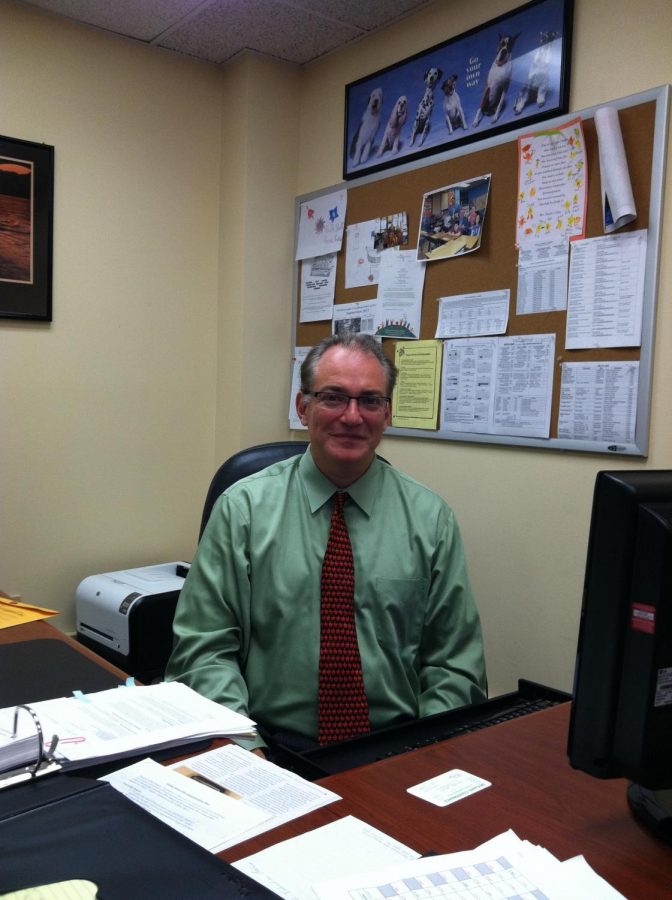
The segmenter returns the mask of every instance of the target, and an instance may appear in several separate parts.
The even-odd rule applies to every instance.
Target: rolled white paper
[[[636,217],[636,211],[617,108],[609,107],[600,107],[595,112],[594,118],[598,140],[602,194],[604,232],[610,233],[633,221]]]

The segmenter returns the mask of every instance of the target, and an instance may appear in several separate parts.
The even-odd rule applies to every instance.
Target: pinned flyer
[[[600,107],[595,112],[594,120],[598,139],[604,230],[607,234],[611,233],[635,220],[636,211],[618,113],[614,107]]]
[[[447,806],[483,789],[491,786],[490,782],[459,769],[454,769],[407,789],[408,793],[425,800],[438,806]]]

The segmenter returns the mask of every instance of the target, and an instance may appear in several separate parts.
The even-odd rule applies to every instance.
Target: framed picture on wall
[[[0,318],[52,321],[52,269],[54,148],[48,145],[0,136]]]
[[[351,179],[538,122],[567,112],[573,12],[573,0],[533,0],[527,4],[460,35],[346,86],[343,177]]]

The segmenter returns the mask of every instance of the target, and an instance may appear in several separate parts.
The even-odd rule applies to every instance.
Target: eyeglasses
[[[329,391],[317,391],[315,392],[305,392],[304,397],[312,396],[322,408],[335,412],[344,413],[352,400],[356,401],[360,412],[371,413],[382,413],[390,402],[390,398],[377,395],[363,395],[356,397],[349,396],[342,393]]]

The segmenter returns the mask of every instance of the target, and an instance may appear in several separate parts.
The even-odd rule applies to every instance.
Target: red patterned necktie
[[[343,512],[343,507],[348,494],[335,493],[330,530],[322,568],[321,585],[321,629],[319,675],[319,744],[325,744],[346,739],[370,731],[367,700],[364,688],[356,628],[354,604],[354,567],[351,544]]]

